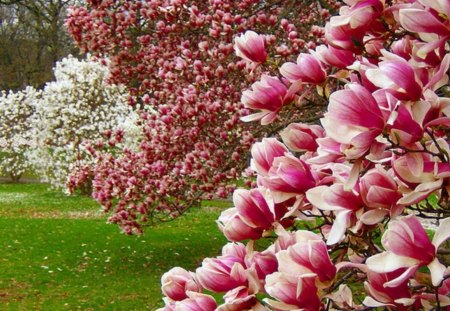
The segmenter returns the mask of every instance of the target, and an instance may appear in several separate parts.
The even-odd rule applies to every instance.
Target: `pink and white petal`
[[[379,87],[383,89],[394,89],[397,85],[391,80],[389,76],[380,69],[378,68],[371,68],[373,69],[368,69],[365,73],[370,82]]]
[[[296,243],[306,243],[311,240],[322,240],[321,236],[313,232],[306,230],[299,230],[295,232],[295,239]],[[277,233],[279,236],[278,232]]]
[[[402,215],[401,214],[405,208],[405,206],[400,204],[396,204],[396,205],[392,207],[390,211],[390,215],[391,219],[394,219],[400,215]]]
[[[439,35],[449,35],[450,33],[449,29],[431,13],[420,9],[411,8],[407,9],[401,9],[399,12],[399,19],[401,24],[406,30],[414,32],[435,33]]]
[[[344,185],[344,190],[347,191],[353,190],[359,178],[359,173],[361,172],[362,166],[362,161],[361,159],[357,159],[353,165],[350,172],[349,176]]]
[[[378,301],[369,296],[366,296],[364,300],[363,299],[363,304],[368,307],[372,307],[374,308],[387,306],[391,306],[391,304],[386,304]]]
[[[360,219],[364,224],[369,225],[374,225],[380,223],[389,213],[389,211],[385,209],[374,209],[366,212],[362,215]]]
[[[260,112],[248,115],[240,118],[242,120],[240,121],[247,122],[256,121],[261,119],[269,113],[269,111],[263,111],[261,112]]]
[[[313,188],[306,191],[306,197],[309,202],[316,207],[320,207],[320,209],[327,210],[334,210],[334,208],[330,206],[325,205],[324,196],[323,198],[323,193],[328,190],[328,186],[318,186]]]
[[[421,299],[421,303],[424,309],[425,310],[430,311],[435,310],[434,305],[433,307],[432,302],[436,301],[436,295],[431,293],[421,293],[417,298]],[[440,303],[441,307],[445,307],[449,305],[450,305],[450,298],[445,295],[439,294],[438,296]]]
[[[323,297],[331,299],[334,303],[336,303],[340,308],[344,309],[344,306],[348,306],[353,307],[353,300],[352,293],[350,289],[347,285],[343,284],[341,284],[338,290],[332,293],[325,296]]]
[[[344,210],[336,212],[336,217],[333,224],[331,229],[328,235],[327,241],[327,245],[333,245],[340,242],[341,241],[345,238],[345,232],[349,225],[352,213],[352,211],[348,210]]]
[[[352,126],[338,120],[332,118],[329,113],[325,113],[324,118],[320,119],[322,125],[327,132],[327,136],[331,138],[338,143],[349,144],[353,138],[361,133],[362,129],[355,126]]]
[[[439,286],[443,280],[444,275],[446,270],[446,268],[443,264],[442,265],[436,257],[431,263],[429,263],[427,267],[429,268],[431,276],[433,286]]]
[[[430,88],[434,90],[442,86],[447,82],[444,81],[448,81],[448,76],[446,76],[446,72],[447,72],[450,66],[450,55],[447,53],[443,59],[440,65],[438,70],[434,73],[433,78],[429,81],[425,87],[426,88]]]
[[[437,230],[436,231],[432,241],[432,244],[436,247],[436,251],[438,249],[440,245],[448,239],[450,238],[450,217],[440,220],[440,224]]]
[[[299,264],[298,264],[292,259],[287,250],[282,250],[276,254],[276,257],[279,265],[278,270],[279,272],[295,276],[298,276],[311,273],[311,270],[310,270],[303,266]]]
[[[386,287],[396,287],[400,286],[405,283],[406,280],[410,279],[411,276],[415,274],[419,267],[417,266],[412,266],[405,270],[401,275],[394,279],[390,281],[385,283],[383,286]]]
[[[249,293],[254,294],[258,293],[259,291],[263,289],[263,285],[259,279],[256,269],[256,265],[255,267],[254,263],[251,267],[246,270],[247,277],[248,281],[248,289]]]
[[[380,273],[386,273],[394,271],[400,268],[407,268],[418,265],[421,261],[408,257],[395,255],[394,253],[388,252],[382,252],[384,253],[377,254],[368,258],[366,262],[369,269],[375,272]]]
[[[325,193],[329,190],[328,188],[330,187],[326,186],[319,186],[308,190],[306,193],[306,197],[310,203],[319,208],[322,210],[334,210],[337,208],[329,205],[325,202],[324,197],[324,193]]]
[[[435,163],[434,172],[436,178],[446,178],[450,177],[450,164],[446,163]]]
[[[395,303],[404,305],[405,306],[409,306],[413,304],[416,300],[413,298],[402,298],[394,300]]]
[[[351,262],[344,261],[336,264],[335,266],[338,273],[341,269],[350,268],[355,268],[360,270],[365,273],[369,272],[366,264]]]
[[[416,176],[420,176],[422,173],[424,169],[424,163],[423,156],[419,153],[408,153],[405,155],[405,159],[408,167],[411,171],[412,175]]]
[[[433,192],[440,188],[442,185],[443,180],[439,178],[439,180],[433,182],[429,182],[423,183],[418,186],[417,186],[415,190],[405,195],[400,199],[397,202],[397,204],[405,205],[410,205],[415,204],[425,199]]]
[[[278,112],[279,111],[275,111],[267,114],[261,119],[261,125],[267,125],[271,123],[277,118]]]
[[[292,198],[297,196],[297,194],[295,193],[291,193],[279,191],[272,190],[271,192],[272,198],[274,203],[281,203],[286,201]]]
[[[300,80],[293,82],[289,88],[287,93],[286,96],[288,98],[294,98],[295,94],[299,91],[303,89],[305,85],[304,86],[303,82]],[[309,93],[308,90],[303,93]]]
[[[437,49],[442,45],[444,45],[446,41],[449,38],[445,37],[443,37],[437,40],[434,40],[423,45],[415,51],[416,55],[422,59],[425,59],[429,53]]]
[[[298,306],[288,304],[271,299],[266,298],[262,300],[276,310],[285,311],[300,311],[303,309],[299,309]]]

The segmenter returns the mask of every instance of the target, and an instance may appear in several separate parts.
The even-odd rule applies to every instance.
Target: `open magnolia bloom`
[[[371,271],[379,273],[389,273],[402,268],[407,268],[404,272],[384,285],[388,287],[394,287],[409,279],[420,267],[427,266],[431,274],[431,279],[433,286],[440,286],[444,278],[446,267],[440,262],[436,256],[437,250],[441,244],[447,240],[450,236],[450,218],[443,219],[440,225],[436,232],[431,242],[425,230],[414,215],[408,215],[390,223],[388,229],[384,234],[382,238],[382,244],[386,251],[368,258],[366,264]]]
[[[263,63],[267,60],[267,53],[265,49],[264,37],[252,31],[248,31],[242,35],[236,38],[234,47],[236,52],[236,55],[250,62]]]

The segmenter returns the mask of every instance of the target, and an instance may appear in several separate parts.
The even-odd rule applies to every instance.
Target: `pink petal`
[[[418,266],[412,266],[405,270],[401,275],[394,279],[384,284],[384,287],[397,287],[403,284],[409,280],[411,276],[415,274],[415,273],[418,269]]]
[[[407,30],[413,32],[435,33],[439,35],[449,35],[450,33],[449,29],[431,13],[427,11],[419,9],[411,8],[406,9],[401,9],[399,12],[399,17],[401,25]]]

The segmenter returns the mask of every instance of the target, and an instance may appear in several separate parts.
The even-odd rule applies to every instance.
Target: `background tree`
[[[0,88],[4,90],[15,90],[24,89],[27,85],[39,88],[52,79],[52,69],[56,61],[69,54],[77,53],[64,27],[64,18],[68,7],[78,1],[72,0],[1,0],[0,6]]]
[[[35,103],[41,95],[41,92],[31,87],[28,87],[23,90],[16,92],[11,91],[7,92],[3,91],[0,97],[0,175],[10,177],[13,182],[18,182],[23,174],[32,171],[32,166],[26,156],[26,152],[34,148],[33,139],[31,135],[32,123],[31,121],[35,110]]]
[[[141,225],[149,220],[168,220],[181,214],[200,199],[203,194],[227,197],[234,188],[232,184],[247,165],[247,153],[255,137],[262,135],[257,126],[243,124],[239,119],[250,112],[241,102],[241,92],[263,74],[273,71],[278,63],[303,49],[312,48],[323,32],[319,26],[310,29],[311,25],[330,14],[328,9],[335,8],[334,1],[183,1],[106,1],[87,1],[87,7],[80,6],[70,10],[67,23],[70,32],[82,50],[110,57],[111,82],[126,84],[136,99],[131,104],[141,103],[155,107],[155,114],[141,113],[141,121],[144,125],[144,136],[138,152],[127,152],[118,157],[99,150],[95,154],[98,160],[94,170],[94,196],[107,211],[114,210],[110,220],[118,224],[128,233],[141,231]],[[239,34],[251,29],[266,35],[258,39],[276,62],[266,63],[264,55],[260,56],[256,65],[247,61],[250,56],[236,57],[234,53],[234,41]],[[279,119],[296,120],[317,119],[323,106],[315,105],[308,108],[308,102],[302,102],[304,109],[294,114],[278,113]],[[252,103],[261,107],[269,117],[291,99],[285,87],[285,98],[266,98],[264,103]],[[273,78],[266,78],[259,88],[268,88]]]
[[[129,120],[137,117],[128,104],[128,95],[126,87],[106,84],[108,69],[106,60],[98,61],[91,59],[81,61],[73,57],[68,57],[57,62],[54,73],[56,80],[46,84],[42,91],[39,99],[34,102],[35,111],[30,119],[29,125],[35,148],[30,148],[27,153],[27,157],[32,164],[38,176],[55,187],[64,188],[70,171],[88,164],[91,160],[84,144],[85,140],[92,140],[95,144],[105,131],[126,127],[128,135],[140,132],[129,128],[135,126],[135,122]],[[132,139],[122,137],[122,142],[127,143],[126,148],[133,149],[133,140],[138,140],[139,136]],[[83,176],[85,181],[90,182],[89,176]],[[89,183],[85,189],[89,191]]]

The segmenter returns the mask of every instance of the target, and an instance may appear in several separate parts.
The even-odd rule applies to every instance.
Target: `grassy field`
[[[225,241],[216,226],[215,221],[221,208],[231,203],[210,201],[207,205],[220,207],[212,209],[193,210],[184,217],[149,229],[141,237],[122,235],[116,225],[105,224],[106,217],[98,211],[98,206],[91,199],[79,196],[69,197],[56,191],[49,191],[46,185],[38,184],[0,184],[0,310],[154,310],[161,305],[160,278],[163,273],[174,266],[181,266],[187,269],[195,269],[204,257],[217,255]]]

